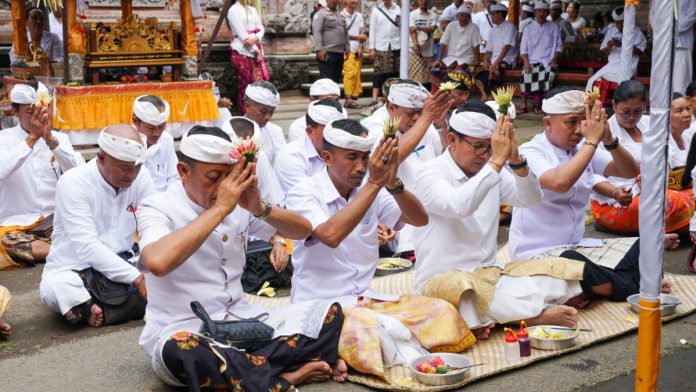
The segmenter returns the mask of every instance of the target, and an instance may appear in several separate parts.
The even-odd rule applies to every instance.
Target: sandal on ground
[[[344,105],[345,108],[356,109],[362,108],[362,105],[355,101],[352,101]]]

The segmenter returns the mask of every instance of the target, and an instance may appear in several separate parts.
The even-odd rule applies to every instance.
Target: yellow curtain
[[[195,34],[195,22],[191,10],[190,0],[180,0],[181,26],[181,48],[183,56],[198,56],[198,46]]]
[[[82,54],[86,53],[86,41],[85,32],[78,22],[77,17],[76,0],[70,0],[66,2],[66,7],[64,11],[64,19],[68,24],[68,40],[67,44],[69,53],[77,53]]]
[[[15,50],[15,56],[28,57],[28,44],[26,30],[26,9],[24,1],[11,1],[11,12],[13,33],[13,43]]]

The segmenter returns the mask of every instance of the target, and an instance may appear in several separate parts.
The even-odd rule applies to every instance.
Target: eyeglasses
[[[477,155],[483,155],[487,153],[490,154],[492,153],[492,146],[490,145],[485,145],[477,143],[472,143],[465,139],[466,138],[461,138],[461,140],[462,140],[468,144],[474,149],[474,153]]]
[[[623,118],[634,117],[641,117],[644,113],[644,108],[640,110],[630,111],[626,111],[616,112],[616,114]]]

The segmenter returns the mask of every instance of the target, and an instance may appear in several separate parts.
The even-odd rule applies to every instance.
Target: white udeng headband
[[[462,112],[456,112],[450,117],[449,124],[452,130],[460,134],[476,138],[486,139],[491,138],[496,125],[496,122],[488,116],[482,113],[461,111]]]
[[[317,104],[322,101],[314,101],[309,105],[307,113],[312,120],[319,124],[325,125],[332,121],[347,118],[347,114],[343,109],[340,113],[333,106],[321,105]]]
[[[549,114],[585,113],[585,95],[584,91],[574,90],[557,94],[548,99],[544,99],[542,103],[542,109],[544,113]]]
[[[19,104],[34,104],[37,100],[37,94],[35,89],[25,84],[16,84],[12,89],[10,93],[10,99],[12,103]]]
[[[141,96],[136,98],[133,105],[133,114],[139,119],[147,124],[156,125],[160,125],[166,122],[170,115],[170,105],[165,100],[161,100],[164,104],[164,111],[160,112],[156,106],[150,102],[148,102],[139,100],[146,96]]]
[[[333,121],[325,125],[323,136],[325,140],[336,147],[364,152],[370,152],[374,144],[374,140],[368,136],[364,137],[353,135],[346,131],[332,127]]]
[[[245,91],[245,96],[251,100],[258,103],[269,106],[273,107],[277,107],[280,103],[280,99],[279,95],[274,93],[268,89],[260,86],[248,85]]]
[[[388,101],[398,106],[406,108],[415,108],[419,109],[423,108],[425,100],[428,96],[428,92],[422,85],[414,85],[407,83],[396,83],[389,88]]]
[[[235,162],[229,155],[232,144],[226,140],[218,136],[199,134],[190,136],[186,135],[182,140],[180,144],[180,150],[182,154],[197,161],[209,163],[216,163],[231,164]]]
[[[140,164],[149,158],[149,155],[145,146],[139,142],[111,134],[106,132],[105,128],[99,133],[98,140],[98,145],[103,152],[118,160]]]
[[[340,87],[332,80],[327,78],[323,78],[316,81],[311,85],[309,95],[312,96],[335,95],[341,96]]]

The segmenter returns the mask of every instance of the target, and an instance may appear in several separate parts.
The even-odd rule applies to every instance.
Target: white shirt
[[[368,38],[368,45],[369,49],[374,49],[379,51],[396,50],[400,50],[400,32],[399,27],[395,26],[390,20],[377,9],[378,7],[386,12],[390,19],[395,22],[400,16],[401,11],[398,5],[392,4],[391,8],[387,10],[383,4],[376,7],[371,11],[370,18],[370,30]]]
[[[438,18],[436,14],[430,11],[423,14],[419,8],[410,13],[409,24],[409,28],[424,27],[437,27],[438,23]],[[422,57],[433,57],[435,52],[434,49],[434,42],[432,33],[430,33],[425,43],[420,46],[421,54]],[[412,39],[410,39],[410,52],[414,53],[414,43]],[[421,35],[426,33],[422,31],[417,31],[416,34]]]
[[[144,198],[156,192],[147,169],[142,168],[132,185],[116,193],[101,175],[95,158],[86,164],[73,169],[64,174],[58,182],[56,193],[56,204],[52,243],[43,273],[43,278],[55,272],[87,269],[91,266],[113,281],[130,284],[140,273],[116,254],[131,250],[136,229],[136,211]]]
[[[473,14],[471,19],[473,23],[477,25],[479,30],[480,35],[482,40],[488,42],[490,37],[489,34],[492,28],[493,28],[493,24],[489,14],[488,10],[484,10]],[[480,49],[482,53],[487,50],[485,45],[482,44]]]
[[[619,125],[615,114],[608,121],[612,135],[618,138],[620,145],[629,152],[634,159],[637,165],[640,166],[642,159],[642,143],[636,142],[623,127]],[[634,177],[629,179],[611,176],[606,178],[600,174],[595,174],[595,183],[603,181],[608,181],[613,185],[617,187],[632,187],[634,196],[640,193],[640,189]],[[603,204],[608,204],[618,206],[618,202],[614,199],[600,195],[592,191],[591,198]],[[637,124],[638,129],[643,133],[647,132],[650,125],[650,117],[647,115],[643,115]],[[605,150],[603,143],[600,143],[599,149]]]
[[[556,23],[547,21],[542,24],[540,24],[535,20],[527,26],[521,40],[520,47],[520,55],[528,55],[529,64],[533,65],[537,63],[541,63],[545,66],[549,64],[553,58],[556,52],[563,53],[563,44],[560,29]]]
[[[55,208],[55,191],[58,178],[73,167],[86,163],[81,155],[75,152],[67,136],[58,132],[52,132],[54,138],[59,141],[59,146],[52,152],[42,139],[37,140],[32,149],[24,142],[28,134],[18,125],[12,128],[0,131],[0,201],[0,226],[25,225],[33,223],[41,216],[47,216],[53,213]]]
[[[569,191],[562,194],[543,188],[544,197],[541,203],[533,207],[515,209],[510,229],[510,250],[511,260],[529,259],[542,251],[566,245],[582,244],[585,228],[585,212],[594,181],[594,174],[604,174],[606,167],[613,161],[609,152],[597,149],[590,163]],[[527,160],[531,171],[539,178],[547,171],[564,165],[579,151],[578,146],[569,151],[558,148],[551,144],[544,133],[540,133],[531,140],[519,147],[519,151]]]
[[[172,136],[169,132],[163,132],[157,143],[148,149],[156,149],[149,159],[144,162],[143,166],[147,168],[151,176],[154,185],[158,192],[161,192],[173,185],[181,182],[176,166],[178,162],[175,149],[174,140]]]
[[[693,28],[696,21],[696,4],[692,1],[679,1],[677,4],[677,10],[679,17],[677,28],[678,32],[677,34],[675,47],[678,49],[685,49],[692,50],[694,40],[693,35]]]
[[[504,20],[503,22],[493,27],[490,32],[489,39],[490,37],[489,44],[486,45],[486,51],[492,53],[491,58],[491,63],[495,62],[506,44],[511,46],[503,59],[503,61],[512,66],[516,65],[517,55],[517,30],[514,24]]]
[[[640,49],[641,51],[645,51],[647,43],[646,37],[638,26],[635,26],[632,37],[633,41],[631,46]],[[622,40],[623,35],[615,25],[611,25],[608,30],[600,47],[600,51],[604,49],[608,46],[609,40],[616,39]],[[613,47],[610,52],[608,58],[608,62],[607,66],[621,67],[622,62],[621,57],[622,47]],[[633,54],[631,62],[631,75],[635,75],[639,60],[639,56]],[[629,43],[621,43],[625,45]]]
[[[531,18],[527,18],[520,21],[519,24],[519,33],[522,34],[527,26],[532,22],[534,21],[534,18],[532,16]]]
[[[235,36],[230,45],[231,49],[236,51],[241,54],[248,57],[254,57],[258,49],[257,43],[250,48],[245,47],[243,42],[249,35],[256,35],[260,43],[264,36],[265,30],[257,11],[254,7],[250,6],[245,7],[239,3],[235,3],[230,8],[227,14],[227,20],[230,28]],[[249,31],[260,30],[254,34]]]
[[[694,128],[690,128],[682,132],[682,141],[685,149],[680,149],[680,148],[671,132],[670,132],[668,144],[668,164],[670,168],[674,168],[686,165],[686,161],[689,150],[691,140],[693,133],[688,132]]]
[[[281,188],[282,194],[285,195],[297,184],[314,175],[326,167],[325,163],[316,150],[309,137],[305,136],[290,143],[279,153],[278,160],[275,166],[275,172]]]
[[[288,139],[288,143],[296,140],[300,139],[306,135],[306,127],[307,125],[306,120],[306,116],[302,115],[296,119],[292,122],[288,129],[288,133],[287,137]]]
[[[442,60],[448,67],[456,61],[459,65],[466,64],[470,64],[475,58],[473,48],[481,45],[481,37],[478,28],[474,23],[470,22],[466,25],[462,26],[457,22],[448,24],[440,41],[440,45],[447,45],[447,52],[446,57]]]
[[[457,20],[456,16],[457,14],[458,6],[457,6],[453,3],[449,5],[443,10],[441,18],[443,20],[451,22]]]
[[[349,36],[359,36],[361,31],[365,28],[364,19],[360,12],[354,11],[353,14],[349,14],[345,9],[341,10],[346,22],[346,27]],[[350,52],[356,53],[358,48],[360,45],[360,40],[350,40]]]
[[[269,121],[264,127],[260,128],[263,142],[261,148],[265,151],[272,166],[275,164],[276,157],[280,150],[284,148],[287,143],[284,136],[282,128],[275,124]]]
[[[430,216],[428,226],[416,228],[415,240],[417,261],[416,265],[415,290],[419,293],[428,279],[438,274],[454,270],[473,271],[480,267],[495,266],[504,267],[504,263],[496,260],[498,225],[499,227],[499,205],[505,204],[517,207],[530,207],[539,203],[544,196],[536,178],[532,172],[526,177],[518,177],[505,168],[499,174],[487,163],[474,177],[468,178],[452,158],[449,150],[440,156],[424,164],[418,175],[418,185],[416,193]]]
[[[402,214],[394,198],[382,189],[356,228],[335,248],[331,248],[310,237],[303,241],[296,241],[293,262],[295,269],[292,280],[291,301],[295,302],[318,298],[343,298],[338,302],[347,303],[354,302],[356,296],[365,296],[377,299],[394,300],[395,298],[372,291],[369,286],[374,274],[379,255],[378,250],[377,226],[378,222],[398,230],[400,226],[399,220]],[[324,170],[292,188],[288,194],[286,201],[287,209],[295,211],[310,221],[313,230],[344,208],[359,193],[359,188],[353,189],[347,201],[338,192],[328,174],[328,170]]]
[[[40,44],[41,47],[53,62],[61,62],[64,60],[63,45],[61,38],[49,31],[43,31]],[[10,63],[14,63],[15,60],[14,43],[9,51]],[[29,32],[27,31],[28,44],[31,42],[31,37]]]
[[[573,23],[569,18],[565,18],[571,25],[574,31],[576,36],[580,36],[581,35],[581,31],[586,25],[586,21],[583,17],[579,16],[578,15],[576,19]]]
[[[62,22],[57,19],[53,13],[54,12],[50,12],[49,15],[49,20],[50,32],[56,35],[61,41],[62,43],[63,31],[63,26]]]
[[[139,342],[151,356],[155,343],[166,330],[176,326],[181,330],[197,330],[201,323],[190,309],[190,301],[198,300],[214,320],[222,320],[229,312],[240,318],[252,318],[263,314],[267,311],[259,305],[249,305],[243,295],[241,277],[245,263],[246,237],[270,238],[276,231],[273,227],[252,217],[248,211],[237,207],[222,222],[205,241],[183,264],[163,277],[148,274],[146,279],[148,291],[147,321]],[[140,206],[137,215],[141,249],[190,223],[206,210],[186,197],[183,186],[179,185],[146,199]],[[142,264],[138,268],[145,270]]]

